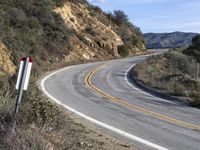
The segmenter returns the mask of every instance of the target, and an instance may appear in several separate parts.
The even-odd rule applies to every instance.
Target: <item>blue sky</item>
[[[119,9],[124,11],[128,16],[131,22],[141,28],[141,29],[144,33],[151,32],[171,32],[176,31],[191,32],[195,32],[200,33],[200,0],[87,0],[90,2],[95,5],[100,6],[103,10],[108,11],[118,10]]]

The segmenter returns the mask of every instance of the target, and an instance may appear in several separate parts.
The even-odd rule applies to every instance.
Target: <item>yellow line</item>
[[[105,97],[109,100],[116,103],[120,104],[129,108],[135,110],[142,112],[145,114],[150,116],[167,122],[183,127],[196,130],[200,130],[200,126],[189,123],[180,120],[174,119],[176,118],[171,118],[171,117],[160,114],[146,109],[138,106],[134,104],[131,104],[122,100],[118,98],[116,98],[110,95],[96,87],[91,81],[92,76],[98,71],[104,68],[105,66],[106,65],[101,65],[101,66],[90,71],[88,75],[85,78],[85,84],[91,89],[95,92]]]

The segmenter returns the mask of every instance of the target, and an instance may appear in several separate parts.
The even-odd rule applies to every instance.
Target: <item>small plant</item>
[[[44,125],[52,122],[55,118],[60,112],[58,107],[49,101],[48,100],[47,98],[42,95],[42,93],[35,84],[35,81],[36,80],[32,79],[31,84],[32,90],[28,91],[25,96],[24,99],[24,106],[21,116],[25,115],[26,116],[20,118],[25,118],[26,122],[34,122],[38,124]],[[27,107],[31,110],[28,110],[24,107]],[[23,119],[22,121],[24,122]],[[30,112],[27,112],[28,111]]]

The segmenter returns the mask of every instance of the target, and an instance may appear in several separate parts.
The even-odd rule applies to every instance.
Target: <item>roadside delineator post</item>
[[[20,59],[20,64],[18,76],[16,86],[16,88],[18,91],[15,107],[13,118],[12,131],[13,132],[15,128],[16,124],[17,115],[19,110],[20,104],[22,99],[23,91],[26,90],[27,90],[30,76],[32,65],[32,61],[33,61],[31,57],[23,57],[21,58]]]

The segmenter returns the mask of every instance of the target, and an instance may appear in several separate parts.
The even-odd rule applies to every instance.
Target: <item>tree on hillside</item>
[[[192,40],[192,46],[198,49],[200,49],[200,34],[198,35],[196,35]]]
[[[183,53],[189,55],[189,56],[193,56],[199,63],[200,61],[200,34],[196,36],[192,39],[192,45],[187,48],[187,49],[183,51]]]
[[[127,23],[129,20],[127,15],[121,10],[115,10],[113,16],[115,22],[119,25]]]

